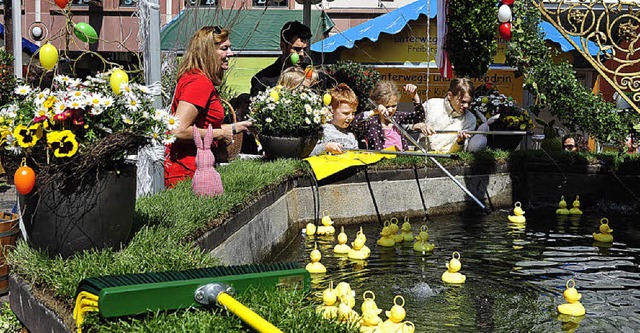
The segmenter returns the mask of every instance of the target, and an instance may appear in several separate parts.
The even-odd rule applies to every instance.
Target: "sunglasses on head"
[[[214,34],[221,34],[222,32],[222,28],[219,26],[208,26],[205,28],[212,30]]]

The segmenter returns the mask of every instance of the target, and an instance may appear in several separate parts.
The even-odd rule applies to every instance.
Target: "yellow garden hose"
[[[218,293],[217,300],[218,304],[225,307],[229,311],[237,316],[247,324],[259,332],[264,333],[282,333],[282,331],[256,313],[232,297],[232,296],[225,292]]]

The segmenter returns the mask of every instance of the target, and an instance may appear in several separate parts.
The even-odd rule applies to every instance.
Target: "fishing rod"
[[[459,156],[456,154],[435,154],[418,152],[404,151],[377,150],[361,149],[347,149],[344,151],[348,151],[364,153],[375,153],[384,154],[397,155],[410,156],[429,157],[444,158],[459,159]]]
[[[524,136],[533,134],[533,132],[527,131],[484,131],[473,130],[469,131],[464,131],[465,133],[475,135],[473,134],[492,135],[520,135]],[[451,130],[435,130],[436,135],[437,134],[456,134],[460,132],[461,131]]]
[[[483,211],[488,212],[487,207],[463,185],[443,166],[433,157],[427,156],[430,160],[448,176],[451,180],[480,206]],[[427,150],[420,144],[401,126],[391,117],[380,113],[383,117],[389,121],[411,142],[425,154],[428,154]],[[377,109],[377,104],[375,103],[369,98],[369,102]]]

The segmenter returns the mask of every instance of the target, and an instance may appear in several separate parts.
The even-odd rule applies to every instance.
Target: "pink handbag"
[[[210,124],[208,127],[206,134],[203,140],[195,124],[193,127],[193,137],[197,148],[196,161],[196,169],[192,181],[192,190],[195,195],[202,196],[213,196],[220,195],[224,193],[221,177],[214,167],[215,159],[214,155],[211,149],[211,145],[213,140],[213,130]]]

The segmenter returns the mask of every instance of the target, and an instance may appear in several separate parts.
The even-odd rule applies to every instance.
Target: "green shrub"
[[[358,98],[359,103],[357,112],[365,111],[371,107],[368,102],[370,92],[376,83],[380,81],[381,75],[374,67],[361,64],[350,61],[340,61],[335,64],[330,65],[326,73],[331,77],[327,79],[328,88],[335,86],[339,83],[345,83],[352,89]]]
[[[12,71],[14,58],[11,54],[7,53],[4,49],[0,49],[0,106],[7,104],[9,100],[13,93],[13,91],[16,86],[16,78]]]

